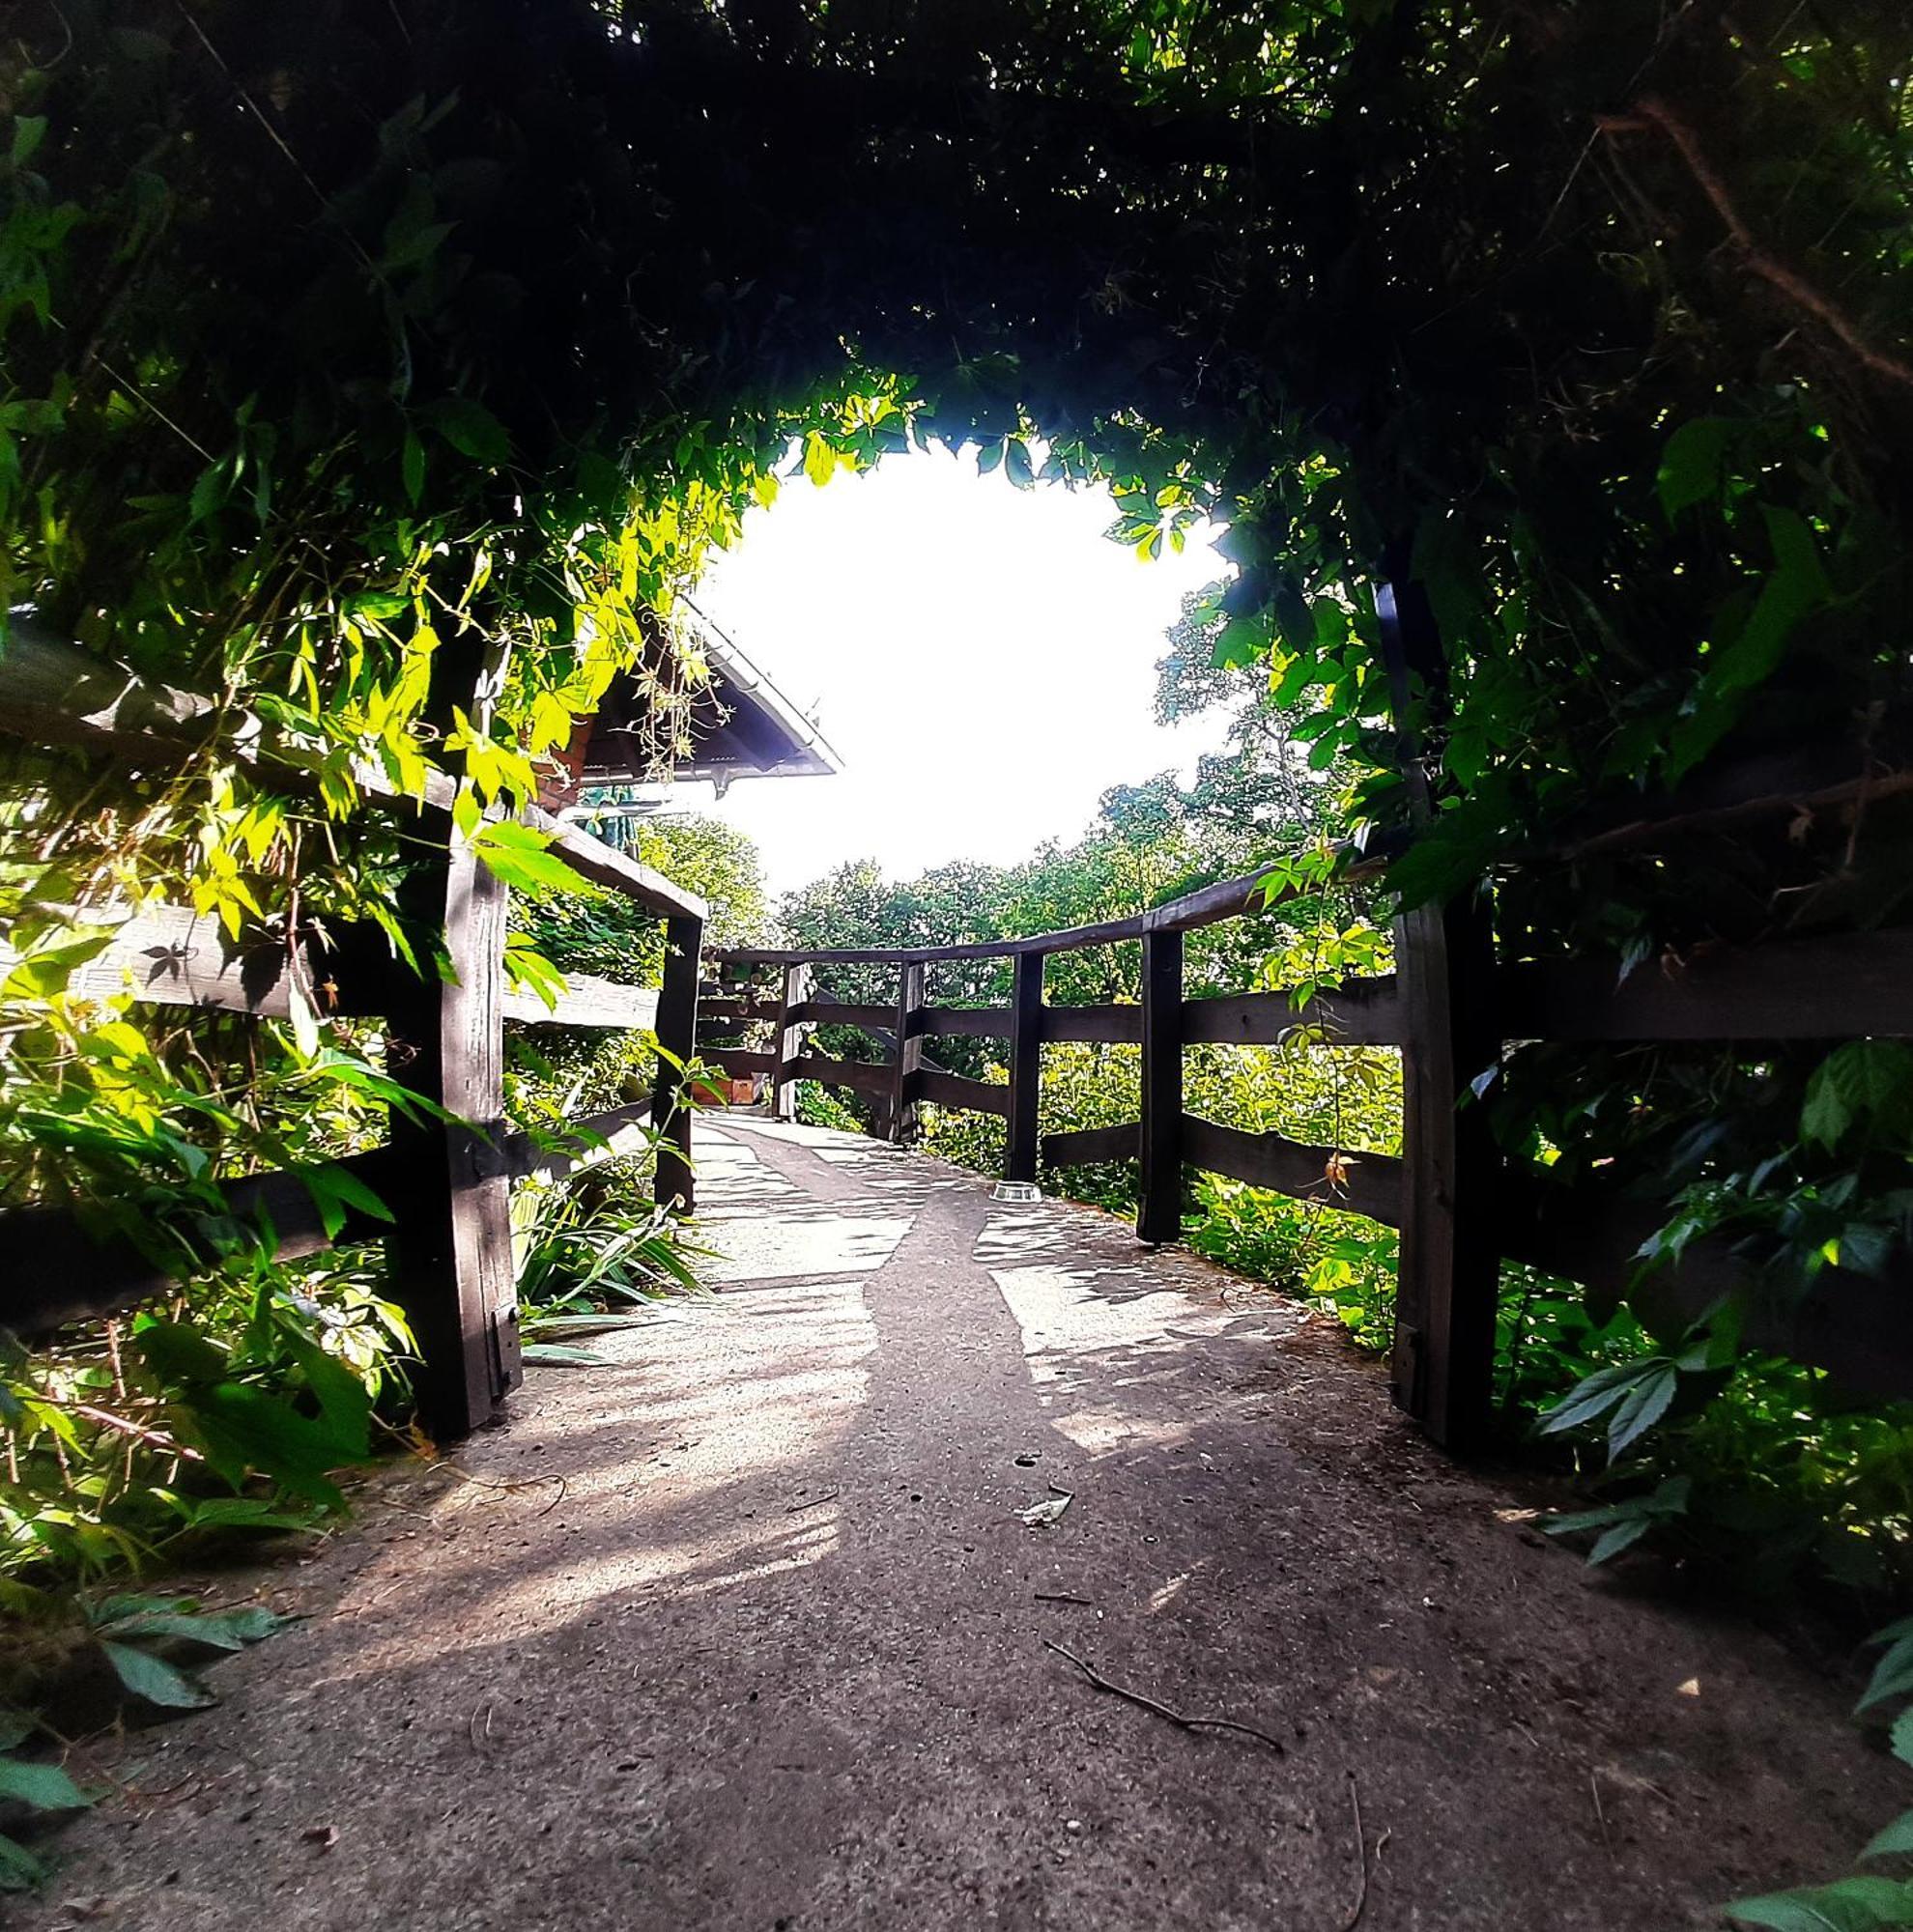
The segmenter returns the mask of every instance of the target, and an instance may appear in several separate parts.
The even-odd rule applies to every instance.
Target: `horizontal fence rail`
[[[73,1210],[36,1207],[9,1210],[0,1225],[15,1273],[4,1301],[4,1326],[29,1339],[74,1321],[111,1315],[137,1302],[179,1290],[179,1277],[105,1218]],[[329,1177],[341,1172],[394,1208],[402,1171],[390,1149],[383,1147],[331,1162],[237,1179],[222,1189],[233,1219],[271,1229],[273,1260],[293,1260],[385,1236],[389,1224],[348,1203],[340,1203],[344,1225],[329,1233],[322,1202],[330,1199]],[[648,1100],[575,1119],[546,1132],[505,1131],[484,1141],[478,1163],[491,1178],[554,1179],[642,1149],[652,1104]]]

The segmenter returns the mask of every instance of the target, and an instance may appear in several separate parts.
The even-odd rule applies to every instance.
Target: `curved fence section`
[[[1182,935],[1224,920],[1252,919],[1300,889],[1265,893],[1255,876],[1222,882],[1120,921],[1007,940],[922,948],[750,949],[716,953],[725,984],[701,1010],[700,1056],[736,1074],[768,1075],[773,1112],[789,1119],[799,1079],[850,1091],[872,1102],[879,1132],[907,1139],[921,1103],[1001,1116],[1008,1125],[1003,1179],[1024,1183],[1072,1164],[1135,1161],[1138,1237],[1154,1244],[1178,1239],[1187,1167],[1363,1215],[1402,1231],[1392,1378],[1398,1400],[1439,1442],[1465,1448],[1488,1422],[1499,1268],[1504,1258],[1619,1293],[1664,1210],[1622,1190],[1562,1186],[1545,1168],[1509,1163],[1496,1148],[1473,1090],[1522,1042],[1773,1041],[1913,1035],[1913,932],[1870,932],[1716,950],[1674,972],[1624,969],[1618,956],[1498,960],[1485,893],[1457,907],[1413,911],[1396,922],[1394,974],[1351,980],[1300,1002],[1283,991],[1185,998]],[[1403,1152],[1400,1159],[1242,1131],[1185,1111],[1182,1049],[1194,1043],[1275,1044],[1302,1026],[1336,1044],[1395,1046],[1403,1054]],[[1913,1394],[1913,1304],[1896,1283],[1828,1266],[1792,1305],[1776,1306],[1729,1245],[1701,1240],[1647,1291],[1659,1319],[1695,1318],[1728,1292],[1746,1296],[1749,1340],[1829,1369],[1860,1393]],[[1137,1121],[1042,1136],[1038,1125],[1042,1045],[1053,1041],[1129,1042],[1141,1047],[1141,1109]],[[1060,953],[1139,940],[1144,963],[1136,1004],[1050,1005],[1045,998],[1045,961]],[[937,1005],[930,984],[940,965],[990,959],[1014,962],[1009,1005]],[[935,1042],[959,1037],[1004,1042],[1007,1084],[966,1079],[936,1065]],[[822,978],[834,966],[893,966],[899,990],[893,1005],[833,999]],[[810,1044],[820,1025],[859,1028],[879,1041],[881,1061],[822,1057]],[[738,1037],[752,1022],[768,1022],[775,1045],[747,1048]],[[1372,875],[1380,861],[1356,860],[1339,877]]]

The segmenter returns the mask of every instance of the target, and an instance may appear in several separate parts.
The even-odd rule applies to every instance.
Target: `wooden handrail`
[[[1139,939],[1153,933],[1184,932],[1315,895],[1315,886],[1288,886],[1257,898],[1266,870],[1216,883],[1126,918],[1014,939],[916,948],[740,948],[716,950],[712,957],[729,964],[917,964],[1044,954]],[[1349,861],[1334,876],[1336,886],[1377,878],[1388,862],[1377,854],[1360,854],[1353,845],[1337,848],[1335,858]]]

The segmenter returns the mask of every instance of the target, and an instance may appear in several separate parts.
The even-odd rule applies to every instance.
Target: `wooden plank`
[[[926,968],[922,962],[911,962],[899,969],[899,995],[894,1023],[896,1044],[893,1055],[893,1079],[886,1137],[893,1143],[901,1144],[913,1137],[918,1126],[918,1104],[924,1059],[922,1013],[926,991]]]
[[[1138,1042],[1142,1037],[1142,1007],[1131,1004],[1047,1007],[1042,1015],[1043,1038],[1047,1041],[1083,1041],[1102,1043]]]
[[[894,1089],[894,1069],[892,1065],[842,1060],[807,1053],[796,1061],[796,1077],[816,1081],[822,1084],[848,1088],[873,1098],[889,1100]]]
[[[1140,1155],[1141,1122],[1128,1122],[1093,1128],[1063,1131],[1042,1137],[1042,1165],[1047,1169],[1135,1159]]]
[[[1905,1293],[1913,1258],[1899,1250],[1877,1278],[1829,1265],[1794,1295],[1781,1290],[1726,1238],[1701,1236],[1685,1249],[1677,1267],[1654,1271],[1633,1286],[1641,1244],[1668,1218],[1669,1208],[1588,1183],[1571,1191],[1539,1172],[1506,1177],[1502,1198],[1502,1237],[1508,1257],[1565,1280],[1582,1282],[1607,1306],[1627,1300],[1656,1332],[1672,1336],[1728,1294],[1739,1298],[1746,1314],[1745,1343],[1824,1369],[1855,1396],[1913,1398],[1913,1307]]]
[[[522,812],[523,823],[549,836],[551,853],[582,877],[632,898],[666,917],[701,922],[708,916],[708,906],[700,897],[677,886],[653,869],[585,832],[579,825],[558,819],[535,806]]]
[[[914,1090],[917,1098],[951,1110],[987,1113],[1003,1117],[1008,1115],[1011,1103],[1010,1089],[1006,1086],[980,1081],[927,1067],[917,1073]]]
[[[841,1025],[868,1030],[892,1029],[898,1016],[895,1005],[846,1003],[812,996],[804,1002],[801,1018],[813,1024]]]
[[[1492,925],[1485,897],[1465,894],[1446,906],[1420,906],[1396,920],[1397,990],[1405,1021],[1403,1058],[1404,1184],[1392,1377],[1396,1398],[1437,1443],[1462,1451],[1477,1442],[1489,1423],[1499,1264],[1497,1197],[1500,1164],[1484,1107],[1468,1104],[1470,1083],[1500,1058]],[[1413,820],[1424,825],[1434,814],[1435,782],[1415,729],[1412,695],[1418,687],[1438,714],[1443,707],[1446,665],[1425,589],[1410,576],[1406,545],[1396,545],[1376,594],[1398,734],[1398,751]]]
[[[0,1242],[11,1261],[0,1297],[0,1325],[33,1338],[71,1321],[94,1319],[178,1290],[181,1284],[127,1237],[96,1232],[71,1210],[35,1207],[0,1212]],[[234,1217],[245,1223],[263,1215],[273,1231],[272,1258],[284,1261],[389,1236],[391,1223],[350,1208],[336,1239],[327,1234],[321,1211],[300,1169],[228,1180],[223,1189]],[[508,1179],[554,1178],[643,1149],[649,1100],[569,1122],[556,1148],[524,1132],[501,1134],[475,1150],[479,1164]],[[403,1208],[403,1155],[382,1147],[332,1162],[395,1209]]]
[[[1278,1134],[1244,1132],[1185,1114],[1182,1122],[1184,1158],[1191,1165],[1296,1198],[1361,1214],[1391,1227],[1400,1225],[1404,1164],[1393,1156],[1352,1153],[1294,1142]]]
[[[140,1003],[250,1013],[261,1017],[287,1018],[290,1011],[290,978],[284,946],[269,943],[235,949],[217,919],[182,906],[113,906],[74,911],[76,921],[118,927],[109,946],[75,970],[67,982],[70,995],[103,1001],[129,995]],[[657,992],[584,974],[571,972],[555,1009],[529,990],[503,993],[504,1017],[528,1024],[599,1028],[650,1028],[654,1023]],[[333,1001],[328,995],[342,968],[340,956],[300,950],[309,998],[322,1012],[334,1007],[365,1016],[379,1012],[379,998]],[[0,979],[13,969],[21,955],[6,939],[0,939]]]
[[[178,1292],[178,1277],[158,1267],[133,1239],[95,1227],[69,1209],[32,1206],[0,1213],[0,1244],[9,1260],[0,1290],[0,1326],[33,1339],[65,1323],[107,1315],[150,1298]],[[222,1189],[235,1219],[250,1223],[262,1215],[274,1232],[273,1259],[289,1260],[388,1235],[388,1222],[351,1208],[336,1241],[326,1231],[321,1210],[298,1169],[229,1180]],[[402,1177],[388,1149],[383,1148],[331,1162],[360,1181],[388,1205],[397,1207]]]
[[[1180,929],[1148,934],[1143,943],[1141,1172],[1137,1224],[1138,1239],[1158,1245],[1180,1239],[1183,1197],[1183,1164],[1179,1139],[1183,1113],[1183,1071],[1180,1023],[1183,1001],[1184,942]]]
[[[244,1012],[282,1019],[291,1011],[287,952],[280,942],[235,948],[216,918],[173,905],[113,905],[71,909],[74,923],[117,928],[105,950],[74,970],[66,983],[70,996],[100,1001],[130,996],[147,1004]],[[328,977],[328,968],[302,949],[301,962],[310,1000],[325,1004],[316,986]],[[6,938],[0,938],[0,980],[13,970],[22,955]],[[53,938],[50,944],[69,944],[70,936]]]
[[[5,620],[6,641],[0,648],[0,730],[35,743],[84,743],[168,763],[154,755],[166,749],[195,748],[230,734],[238,744],[258,743],[263,728],[249,713],[229,720],[212,696],[182,691],[142,678],[51,635],[29,617],[15,612]]]
[[[387,1070],[447,1117],[412,1120],[393,1110],[389,1131],[401,1213],[387,1242],[395,1299],[404,1310],[421,1354],[414,1378],[422,1424],[437,1440],[457,1439],[486,1422],[521,1377],[507,1179],[493,1144],[503,1114],[502,960],[506,914],[506,891],[446,820],[447,840],[421,855],[400,889],[400,912],[421,933],[438,924],[452,977],[418,977],[395,963],[388,981]]]
[[[1003,1179],[1012,1182],[1035,1184],[1040,1162],[1039,1128],[1045,954],[1021,954],[1014,962],[1011,1010],[1012,1020],[1009,1069],[1008,1133]]]
[[[690,1214],[696,1203],[691,1160],[693,1105],[685,1073],[696,1052],[697,1013],[701,969],[702,917],[677,916],[666,921],[666,957],[656,1023],[658,1059],[651,1111],[660,1135],[654,1185],[654,1199],[676,1213]]]
[[[511,1179],[556,1179],[615,1158],[643,1151],[649,1145],[650,1099],[569,1121],[554,1146],[522,1132],[505,1135],[502,1144],[503,1169]]]
[[[810,966],[799,963],[786,966],[783,974],[782,1004],[772,1092],[772,1118],[794,1122],[796,1108],[795,1084],[799,1061],[804,1057],[811,1028],[803,1016],[811,1001],[813,975]]]
[[[654,1030],[660,997],[657,989],[636,987],[582,973],[567,972],[565,989],[555,1008],[548,1008],[542,998],[528,990],[506,992],[503,998],[504,1017],[524,1024],[620,1030]]]
[[[1299,1027],[1323,1028],[1337,1045],[1401,1044],[1407,1027],[1394,976],[1354,980],[1297,1009],[1286,991],[1187,1000],[1184,1007],[1185,1041],[1271,1046],[1279,1043]]]
[[[282,738],[251,713],[233,710],[213,697],[150,681],[48,634],[30,618],[15,614],[7,619],[7,641],[0,649],[0,730],[35,743],[79,743],[154,769],[174,767],[215,747],[219,754],[249,767],[268,766],[290,790],[317,791],[317,766],[335,767],[336,747],[317,741]],[[381,766],[354,757],[345,762],[352,782],[366,800],[448,812],[458,788],[452,776],[435,769],[426,775],[418,797],[401,790]]]
[[[1013,1031],[1014,1008],[966,1008],[926,1007],[923,1010],[925,1033],[936,1037],[1009,1039]],[[1042,954],[1024,954],[1018,958],[1042,958]]]
[[[1615,959],[1591,958],[1523,962],[1502,969],[1500,1025],[1507,1038],[1562,1040],[1767,1040],[1913,1036],[1913,930],[1874,930],[1697,951],[1682,962],[1644,962],[1622,980]]]

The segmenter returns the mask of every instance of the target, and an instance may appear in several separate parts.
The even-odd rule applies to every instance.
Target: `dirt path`
[[[1372,1865],[1363,1928],[1656,1928],[1718,1923],[1707,1908],[1745,1888],[1833,1874],[1898,1801],[1891,1770],[1843,1724],[1844,1694],[1801,1673],[1771,1641],[1632,1599],[1525,1527],[1509,1498],[1426,1451],[1388,1407],[1381,1377],[1317,1322],[1186,1256],[1143,1252],[1116,1222],[1072,1207],[995,1208],[974,1176],[822,1130],[729,1124],[703,1132],[700,1160],[722,1293],[613,1343],[617,1368],[535,1371],[510,1420],[443,1468],[384,1484],[357,1524],[298,1570],[266,1573],[268,1598],[320,1612],[304,1627],[215,1670],[220,1709],[129,1740],[118,1771],[141,1795],[75,1825],[51,1900],[98,1901],[105,1925],[163,1932],[394,1928],[670,1932],[1095,1928],[1095,1932],[1344,1932],[1360,1888],[1353,1797]],[[1184,1712],[1231,1716],[1279,1739],[1190,1734],[1090,1686],[1043,1638]],[[1049,1528],[1016,1518],[1056,1485],[1075,1500]],[[25,1923],[76,1922],[52,1904],[23,1910]]]

